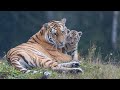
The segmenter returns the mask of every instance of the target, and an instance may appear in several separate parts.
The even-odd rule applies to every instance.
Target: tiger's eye
[[[76,40],[77,40],[77,38],[73,38]]]
[[[57,36],[57,33],[54,33],[55,36]]]
[[[61,32],[64,33],[64,31]]]
[[[72,39],[72,37],[69,38]]]

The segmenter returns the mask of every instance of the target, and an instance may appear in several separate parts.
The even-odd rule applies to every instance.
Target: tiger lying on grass
[[[43,25],[39,32],[38,32],[30,38],[27,42],[17,46],[16,47],[9,50],[6,56],[7,57],[7,61],[11,63],[14,67],[21,71],[26,73],[31,72],[35,73],[36,71],[29,70],[32,69],[30,68],[37,67],[50,68],[54,71],[66,72],[70,72],[75,73],[82,72],[81,68],[69,67],[73,64],[78,64],[78,62],[66,63],[67,62],[72,60],[72,57],[69,55],[63,54],[65,53],[60,52],[60,49],[64,47],[65,45],[65,41],[67,34],[67,27],[65,26],[66,20],[67,19],[63,19],[60,21],[56,21],[54,20],[47,23]]]

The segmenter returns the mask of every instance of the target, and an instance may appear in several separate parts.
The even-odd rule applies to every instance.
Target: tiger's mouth
[[[72,42],[71,41],[70,45],[74,45],[76,43]]]

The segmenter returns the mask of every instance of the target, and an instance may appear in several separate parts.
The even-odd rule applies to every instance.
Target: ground
[[[51,74],[51,76],[47,79],[120,79],[120,68],[117,66],[113,65],[109,63],[110,64],[105,64],[105,65],[99,62],[90,62],[83,60],[82,60],[80,68],[81,67],[84,71],[83,73],[75,74],[69,74],[71,73],[67,74],[54,72],[53,71],[46,69],[38,68],[33,70],[37,70],[41,72],[45,71],[49,71]],[[39,73],[39,72],[34,74],[30,73],[26,74],[22,73],[21,72],[17,70],[13,67],[8,64],[6,60],[0,60],[0,78],[3,79],[40,79],[42,77],[43,73]]]

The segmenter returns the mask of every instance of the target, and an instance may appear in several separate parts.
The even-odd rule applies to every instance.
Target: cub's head
[[[75,45],[79,42],[81,35],[82,37],[82,32],[80,30],[79,32],[75,30],[71,30],[71,32],[69,29],[69,32],[66,38],[66,43],[69,43],[71,45]]]
[[[67,27],[65,26],[66,20],[64,17],[61,21],[56,21],[54,20],[47,23],[42,26],[46,29],[43,30],[45,39],[47,42],[57,47],[57,48],[61,48],[64,47],[65,43],[65,39],[67,34]]]

